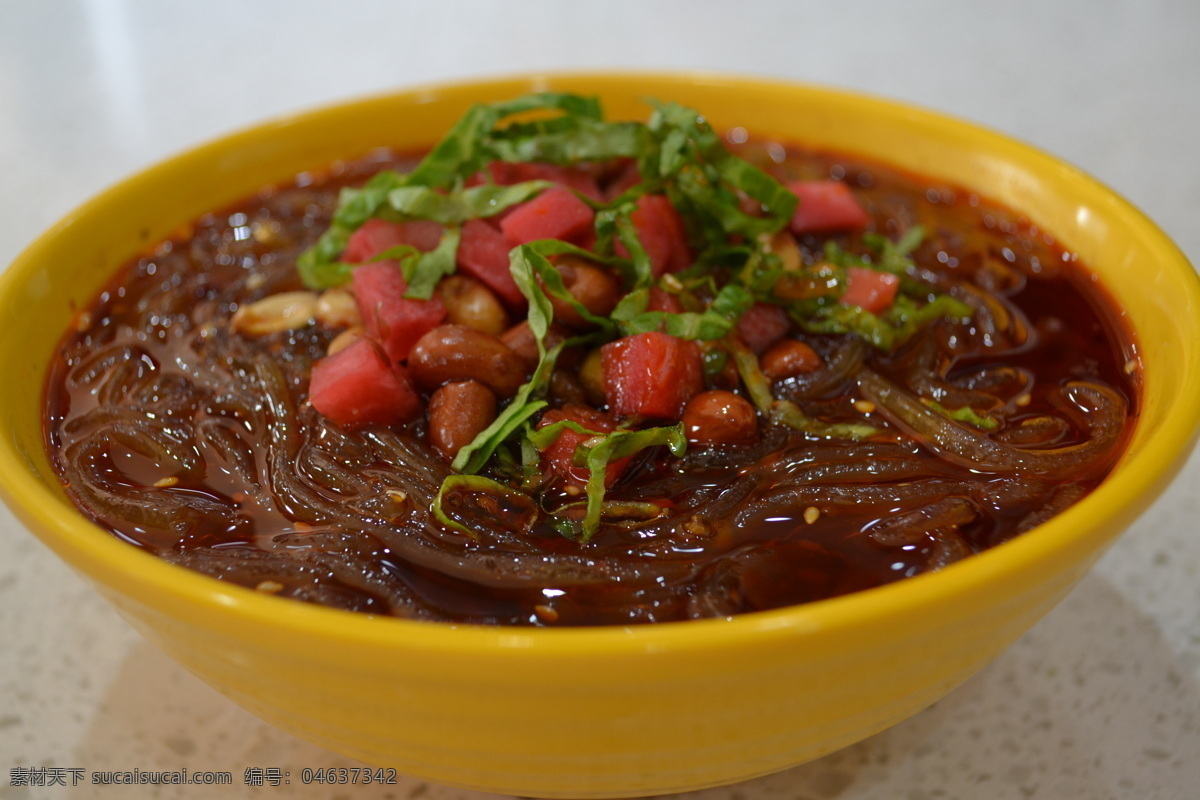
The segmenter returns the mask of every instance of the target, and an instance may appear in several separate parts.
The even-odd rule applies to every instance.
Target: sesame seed
[[[874,403],[866,400],[856,400],[853,405],[855,409],[861,413],[868,414],[875,411],[876,407]]]
[[[178,484],[178,478],[174,476],[169,476],[160,479],[154,482],[153,486],[157,488],[168,488]]]
[[[820,516],[820,510],[814,506],[808,506],[803,513],[803,518],[806,523],[811,525],[817,521]]]
[[[267,593],[277,593],[285,587],[280,583],[273,580],[263,580],[255,587],[259,591]]]

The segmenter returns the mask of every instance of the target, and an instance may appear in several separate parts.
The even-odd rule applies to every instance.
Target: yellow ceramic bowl
[[[737,781],[810,760],[891,726],[932,703],[997,655],[1066,594],[1107,546],[1163,490],[1194,442],[1200,401],[1200,281],[1180,252],[1141,213],[1077,170],[1016,142],[953,119],[879,100],[802,86],[725,76],[616,74],[522,77],[406,91],[271,122],[196,149],[137,175],[83,206],[34,243],[0,279],[0,317],[8,331],[47,331],[43,337],[5,335],[0,346],[0,459],[4,499],[37,535],[92,583],[147,637],[229,697],[274,724],[332,750],[435,781],[513,794],[585,797],[651,794]],[[1141,415],[1128,453],[1101,489],[1053,521],[1016,540],[941,572],[843,598],[737,618],[633,628],[533,630],[470,627],[373,618],[263,596],[163,563],[90,525],[64,497],[42,451],[40,389],[57,333],[126,257],[203,213],[295,173],[386,144],[407,148],[429,145],[473,102],[499,99],[542,88],[600,94],[611,114],[644,118],[643,97],[669,98],[701,109],[719,129],[739,125],[759,134],[865,154],[976,190],[1022,213],[1076,251],[1121,302],[1137,335],[1146,378]]]

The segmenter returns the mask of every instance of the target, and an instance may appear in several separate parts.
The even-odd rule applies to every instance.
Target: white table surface
[[[943,2],[629,2],[301,2],[106,0],[0,0],[0,266],[75,205],[136,169],[233,128],[321,103],[418,83],[490,74],[570,68],[631,67],[722,70],[818,82],[909,101],[998,128],[1073,162],[1122,193],[1162,226],[1194,263],[1200,263],[1200,7],[1198,0]],[[1193,458],[1176,482],[1064,602],[998,660],[930,710],[880,735],[816,762],[747,783],[686,795],[695,800],[778,798],[824,800],[1200,798],[1200,458]],[[240,710],[143,641],[76,576],[0,508],[0,798],[408,798],[482,800],[485,795],[403,779],[392,787],[242,786],[245,768],[348,766],[353,763],[286,735]],[[99,770],[229,770],[235,786],[30,788],[8,785],[13,768],[42,766]]]

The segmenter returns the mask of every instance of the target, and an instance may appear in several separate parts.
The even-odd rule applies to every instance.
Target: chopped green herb
[[[444,230],[438,246],[430,253],[417,253],[402,260],[400,264],[408,286],[404,296],[416,299],[429,299],[433,294],[438,284],[443,277],[453,274],[456,267],[455,257],[461,232],[456,226]]]
[[[791,317],[800,327],[809,332],[830,334],[853,333],[882,351],[891,351],[906,341],[924,325],[940,319],[968,319],[973,311],[970,306],[948,295],[938,295],[931,301],[922,305],[903,295],[899,295],[891,306],[881,316],[857,307],[835,304],[821,305],[802,310],[791,308]]]
[[[507,528],[528,533],[538,515],[538,509],[532,499],[527,495],[493,479],[477,475],[455,474],[445,478],[431,505],[431,510],[435,518],[445,526],[463,533],[473,539],[479,539],[475,531],[461,520],[471,515],[482,516],[493,522],[498,520],[508,523]],[[451,508],[459,510],[459,516],[451,516]]]
[[[999,429],[999,422],[991,416],[981,414],[967,405],[954,410],[949,410],[932,399],[922,398],[921,402],[933,410],[953,420],[964,423],[983,431],[989,432]]]
[[[425,186],[404,186],[393,189],[386,196],[390,207],[407,218],[427,220],[446,225],[458,225],[470,219],[490,217],[527,200],[555,184],[548,181],[529,181],[507,186],[486,184],[450,192],[440,192]]]
[[[736,284],[731,283],[724,286],[704,312],[688,312],[676,313],[646,310],[649,299],[649,289],[638,289],[626,295],[611,314],[611,319],[617,322],[623,335],[632,335],[654,330],[661,330],[677,338],[693,340],[713,340],[722,338],[731,331],[738,317],[754,303],[754,296]]]
[[[604,436],[602,440],[591,446],[581,445],[580,449],[585,452],[585,463],[590,472],[585,489],[588,500],[586,513],[582,522],[579,537],[585,543],[595,534],[600,524],[605,492],[605,482],[609,463],[634,454],[649,447],[666,445],[674,456],[681,456],[686,452],[687,444],[681,425],[635,430],[618,430]]]
[[[577,422],[569,420],[561,420],[545,426],[529,433],[526,438],[539,451],[544,450],[555,442],[564,430],[570,430],[588,437],[605,436],[604,432],[589,429]]]
[[[602,200],[578,195],[594,213],[592,249],[552,239],[515,246],[509,254],[510,273],[529,305],[527,320],[539,353],[535,370],[489,425],[458,453],[433,509],[444,525],[467,530],[445,512],[447,492],[496,491],[501,498],[517,490],[476,474],[486,470],[531,490],[542,483],[541,455],[567,428],[590,437],[575,452],[576,463],[587,468],[586,503],[564,505],[549,522],[563,533],[586,543],[604,519],[662,514],[661,508],[605,500],[605,480],[609,464],[646,448],[664,446],[678,456],[687,448],[681,425],[597,432],[568,420],[537,429],[535,422],[547,407],[551,376],[565,347],[600,345],[620,337],[661,331],[679,339],[718,343],[704,346],[704,373],[711,377],[722,372],[731,356],[748,395],[763,418],[814,436],[861,439],[876,432],[867,424],[827,425],[807,417],[797,404],[775,396],[755,357],[734,334],[741,315],[760,301],[782,306],[798,327],[809,332],[854,334],[882,350],[893,350],[930,321],[968,317],[972,309],[948,295],[936,295],[917,281],[910,254],[922,242],[923,230],[914,226],[894,242],[878,234],[865,234],[856,252],[829,241],[822,258],[799,263],[794,254],[786,265],[771,242],[792,220],[798,197],[760,168],[733,155],[699,112],[673,103],[655,103],[648,122],[606,121],[596,99],[561,93],[535,93],[504,102],[473,106],[409,174],[383,170],[359,188],[343,190],[330,228],[297,260],[300,277],[311,288],[328,288],[348,281],[355,266],[339,260],[355,230],[373,217],[395,222],[423,220],[443,226],[442,238],[430,253],[402,244],[374,257],[399,262],[412,298],[430,299],[442,279],[456,271],[461,225],[471,220],[491,217],[527,201],[555,184],[542,179],[505,186],[491,182],[487,166],[494,162],[534,162],[553,165],[614,164],[616,159],[633,159],[641,180],[615,197]],[[649,309],[650,292],[659,280],[648,247],[636,223],[640,197],[663,193],[684,221],[694,259],[690,268],[661,278],[685,309],[678,313]],[[605,265],[619,274],[625,292],[610,315],[595,314],[569,292],[554,260],[570,256]],[[878,315],[838,302],[847,287],[847,270],[855,266],[901,275],[900,296]],[[571,307],[590,330],[549,349],[546,340],[553,317],[553,303]],[[621,425],[642,424],[637,417]]]

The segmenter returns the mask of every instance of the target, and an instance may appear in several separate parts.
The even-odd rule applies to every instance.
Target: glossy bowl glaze
[[[741,780],[813,759],[885,729],[933,703],[1002,651],[1063,597],[1121,531],[1164,489],[1195,441],[1200,400],[1200,280],[1182,255],[1140,212],[1074,168],[1010,139],[954,119],[876,99],[792,84],[705,74],[586,74],[519,77],[411,90],[272,121],[186,153],[126,180],[80,208],[35,242],[0,278],[0,315],[6,330],[0,349],[0,464],[3,498],[25,524],[114,604],[146,637],[235,701],[285,730],[335,751],[434,781],[512,794],[571,797],[631,796],[692,789]],[[972,189],[1021,213],[1080,255],[1123,306],[1146,371],[1141,411],[1129,449],[1109,479],[1086,500],[1029,534],[940,572],[838,599],[735,618],[640,627],[561,630],[487,628],[372,618],[265,596],[168,565],[98,529],[75,513],[42,451],[42,379],[59,335],[117,265],[193,218],[298,172],[386,145],[407,149],[430,145],[469,105],[543,88],[599,94],[611,115],[645,118],[644,97],[671,99],[701,109],[718,129],[741,126],[759,135],[860,154]]]

